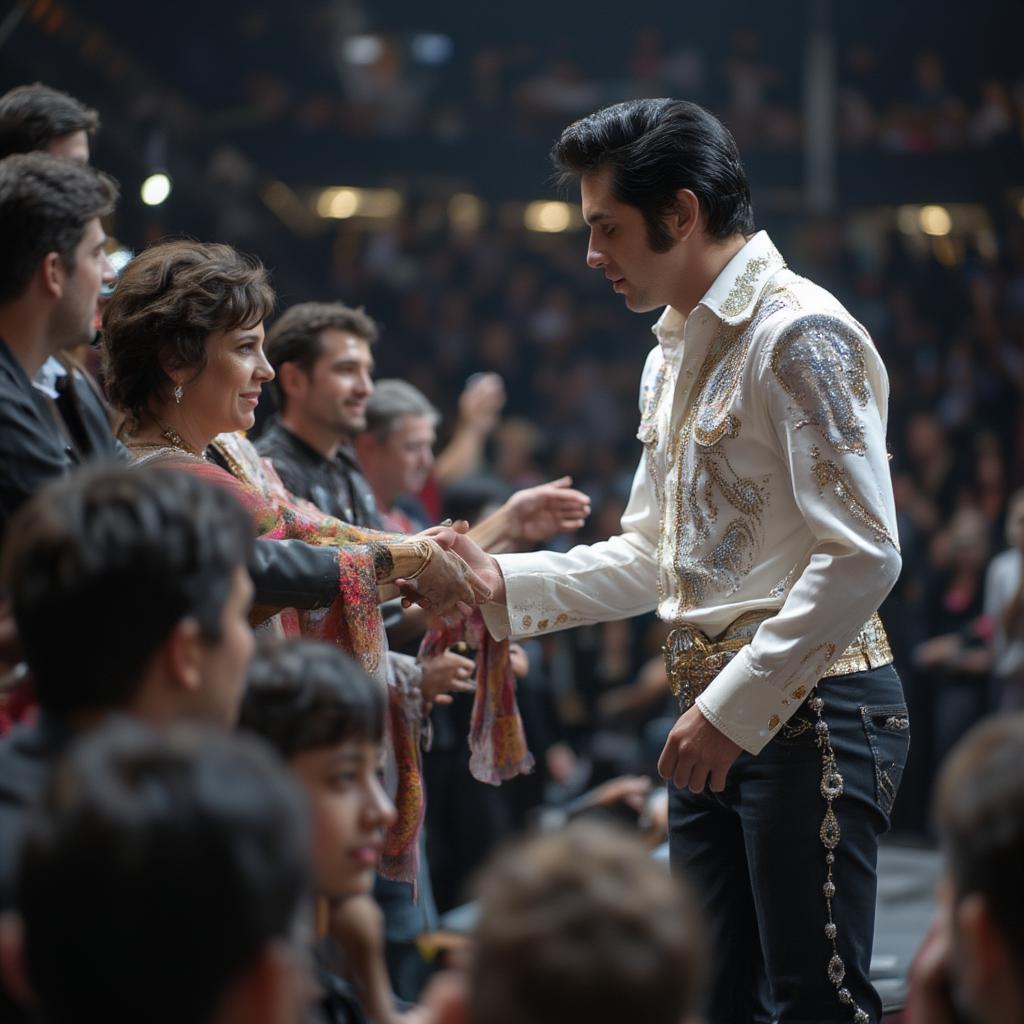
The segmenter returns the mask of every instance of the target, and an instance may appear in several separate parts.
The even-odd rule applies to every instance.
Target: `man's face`
[[[670,304],[672,295],[679,290],[679,275],[683,271],[680,247],[678,243],[665,253],[655,253],[649,246],[646,223],[640,210],[636,207],[619,201],[612,194],[610,169],[603,169],[584,175],[581,180],[582,214],[590,229],[587,262],[591,268],[603,270],[614,291],[622,295],[628,308],[635,312],[647,312]]]
[[[369,344],[366,340],[348,332],[330,328],[323,331],[320,336],[322,351],[307,376],[306,394],[301,400],[303,414],[313,420],[321,427],[337,433],[340,439],[348,441],[366,428],[366,404],[373,391],[372,377],[374,366]]]
[[[200,671],[202,679],[201,692],[201,717],[230,728],[236,724],[246,674],[254,649],[255,642],[248,618],[253,598],[254,588],[246,568],[239,566],[234,570],[230,592],[221,613],[219,641],[204,644]]]
[[[79,130],[51,139],[46,148],[46,152],[51,155],[88,164],[90,159],[89,136],[85,130]]]
[[[378,445],[378,476],[385,477],[390,485],[389,491],[397,495],[418,494],[426,484],[434,462],[434,448],[436,433],[433,417],[407,415],[399,418],[385,441]]]
[[[373,741],[352,739],[336,745],[301,752],[290,760],[289,767],[305,788],[311,812],[313,832],[313,861],[315,884],[319,894],[332,901],[371,892],[375,872],[383,849],[386,829],[394,819],[396,812],[380,781],[381,746]]]
[[[104,248],[106,237],[98,217],[89,221],[75,250],[73,269],[63,268],[64,288],[54,315],[53,338],[55,350],[91,343],[95,336],[95,316],[101,288],[115,280],[116,274],[107,257]]]

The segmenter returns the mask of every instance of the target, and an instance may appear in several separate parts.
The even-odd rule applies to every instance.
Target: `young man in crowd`
[[[99,128],[98,113],[66,93],[37,82],[12,89],[0,97],[0,159],[12,154],[38,151],[88,164],[90,157],[90,143]]]
[[[686,889],[653,859],[637,837],[612,826],[579,821],[558,832],[522,840],[504,849],[482,872],[478,885],[480,916],[473,933],[467,976],[461,986],[445,978],[424,997],[438,1024],[624,1024],[695,1024],[700,1019],[706,952],[703,931]]]
[[[656,611],[671,628],[666,646],[667,670],[681,711],[658,764],[670,787],[671,854],[674,867],[691,879],[712,933],[710,1022],[752,1020],[877,1023],[882,1006],[868,976],[873,936],[878,835],[886,829],[910,741],[906,706],[877,608],[897,578],[901,565],[885,437],[888,385],[884,367],[867,333],[829,293],[791,272],[765,232],[755,232],[749,186],[731,135],[712,114],[685,100],[645,99],[610,106],[566,128],[552,153],[558,171],[581,186],[583,219],[591,227],[587,260],[636,313],[662,310],[642,380],[639,437],[645,447],[619,537],[570,551],[475,558],[468,542],[458,548],[488,579],[497,600],[483,611],[494,636],[532,636],[562,628]]]
[[[92,167],[40,153],[29,153],[0,160],[0,225],[5,241],[0,253],[0,533],[17,507],[46,481],[62,474],[85,458],[115,458],[116,446],[107,424],[98,427],[87,420],[88,408],[72,400],[67,421],[54,415],[54,408],[30,383],[49,356],[93,340],[95,312],[101,288],[116,276],[103,250],[106,236],[100,219],[111,213],[117,200],[117,184]]]
[[[102,1020],[106,1024],[183,1024],[293,1024],[305,1018],[313,991],[305,955],[312,929],[309,896],[308,818],[297,788],[274,756],[260,744],[217,731],[179,725],[159,734],[135,722],[113,721],[81,741],[56,770],[43,803],[31,816],[17,875],[18,914],[5,916],[0,963],[11,987],[49,1024]]]
[[[323,1012],[329,1024],[344,1024],[364,1020],[367,1013],[380,1024],[388,1024],[394,1018],[394,1001],[385,963],[383,930],[379,911],[369,898],[387,830],[396,812],[380,781],[385,710],[381,690],[353,660],[329,645],[299,640],[273,643],[259,652],[252,663],[240,715],[240,727],[266,740],[280,754],[305,793],[311,814],[313,874],[322,931],[333,917],[332,935],[352,938],[345,945],[349,971],[357,987],[342,979],[330,940],[322,938],[317,947],[318,970],[324,995]],[[363,923],[369,917],[369,935]]]
[[[940,888],[940,913],[912,967],[907,1024],[1016,1024],[1024,1019],[1024,736],[1024,713],[1017,712],[984,721],[964,738],[945,763],[937,785],[936,814],[946,858],[946,874]]]
[[[156,726],[185,718],[233,726],[254,641],[248,619],[253,590],[246,566],[253,543],[251,521],[230,495],[187,475],[167,470],[110,466],[85,469],[44,489],[17,514],[4,555],[3,581],[31,673],[40,713],[34,722],[20,725],[0,741],[0,906],[9,904],[15,859],[26,809],[40,794],[53,763],[70,740],[112,714],[129,715]]]
[[[304,303],[288,308],[269,330],[264,350],[277,375],[273,384],[281,409],[257,443],[258,451],[272,462],[288,489],[328,513],[364,526],[410,532],[403,527],[419,525],[394,516],[393,497],[418,494],[430,474],[438,415],[424,395],[406,382],[386,381],[385,395],[375,397],[373,346],[378,342],[379,328],[366,312],[336,303]],[[568,478],[518,492],[500,510],[473,529],[474,540],[487,550],[503,550],[517,542],[546,539],[560,531],[578,530],[590,508],[586,496],[570,489]],[[403,440],[391,443],[383,436],[381,458],[376,458],[378,446],[360,439],[366,430],[369,409],[381,409],[372,432],[375,438],[397,431]],[[367,477],[371,467],[360,464],[360,453],[373,458],[373,471],[384,491],[385,507]],[[388,397],[398,391],[398,405]]]

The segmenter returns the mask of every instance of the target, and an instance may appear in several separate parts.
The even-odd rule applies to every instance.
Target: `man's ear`
[[[277,383],[282,393],[286,398],[301,401],[306,397],[310,383],[308,374],[294,362],[284,362],[277,368]]]
[[[1006,941],[993,917],[987,900],[980,894],[974,893],[961,900],[955,911],[956,915],[957,932],[963,952],[963,968],[969,975],[968,981],[973,991],[986,991],[1011,969]]]
[[[159,655],[163,660],[170,680],[180,689],[195,692],[201,688],[203,680],[202,670],[204,649],[204,644],[197,620],[191,617],[187,617],[176,623],[161,647]]]
[[[20,1004],[26,1008],[32,1007],[36,1001],[29,982],[24,956],[24,936],[22,919],[16,912],[6,911],[0,917],[0,985]]]
[[[669,219],[669,228],[677,241],[686,241],[700,227],[701,217],[700,203],[694,192],[689,189],[681,189],[676,192],[676,199],[675,208]]]
[[[49,252],[43,258],[37,271],[44,293],[56,299],[62,298],[64,292],[68,271],[60,255],[56,252]]]

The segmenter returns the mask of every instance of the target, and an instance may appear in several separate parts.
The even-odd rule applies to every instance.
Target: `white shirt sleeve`
[[[506,605],[486,604],[482,607],[483,619],[494,638],[529,637],[571,627],[637,616],[657,608],[659,508],[646,463],[642,457],[634,476],[629,500],[621,521],[621,534],[600,543],[576,546],[566,553],[548,552],[519,553],[496,556],[505,579]],[[642,376],[642,396],[650,384],[659,351],[654,349]]]
[[[696,702],[708,720],[747,751],[757,754],[799,706],[808,691],[855,638],[896,581],[901,567],[885,438],[885,413],[889,390],[883,366],[874,349],[849,322],[838,317],[812,315],[782,324],[762,351],[752,384],[763,403],[765,431],[771,431],[788,471],[794,500],[814,540],[808,563],[791,588],[779,613],[763,622],[751,642],[731,660]]]

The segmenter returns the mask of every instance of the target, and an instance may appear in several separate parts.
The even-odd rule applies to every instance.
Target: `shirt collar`
[[[745,322],[751,315],[764,286],[773,275],[787,265],[765,231],[760,231],[753,236],[734,256],[716,278],[699,303],[721,321],[733,325]],[[682,339],[687,317],[672,307],[667,307],[652,329],[666,354],[678,346]]]

